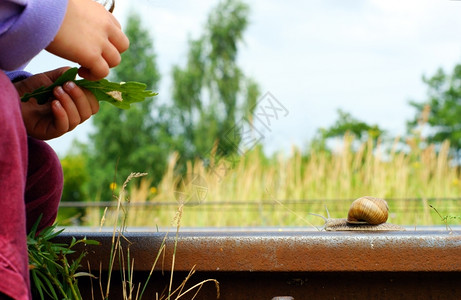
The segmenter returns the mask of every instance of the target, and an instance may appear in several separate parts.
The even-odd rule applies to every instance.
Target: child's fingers
[[[104,59],[107,63],[110,68],[117,66],[121,61],[121,56],[117,49],[112,45],[111,45],[107,47],[106,48],[102,54],[102,55]]]
[[[129,47],[130,42],[129,41],[128,37],[120,30],[118,30],[111,35],[110,34],[108,39],[111,44],[116,48],[119,53],[122,53],[126,51]]]
[[[48,126],[47,133],[46,131],[45,136],[57,137],[65,133],[69,130],[69,121],[67,116],[67,112],[65,110],[62,106],[59,100],[54,100],[51,104],[51,108],[54,118],[54,126]]]
[[[57,100],[58,100],[65,111],[67,115],[68,125],[67,131],[71,131],[72,130],[78,125],[81,123],[81,118],[77,108],[75,104],[72,100],[70,96],[64,91],[62,87],[59,86],[54,89],[54,94]],[[55,120],[55,122],[60,122],[64,120],[62,120]]]
[[[94,97],[93,93],[88,90],[84,89],[82,89],[86,96],[91,107],[91,110],[93,115],[97,113],[98,112],[100,107],[99,102],[95,96]]]
[[[93,111],[89,99],[82,89],[77,86],[74,82],[66,82],[63,87],[64,91],[70,96],[74,103],[78,113],[80,117],[80,123],[81,123],[88,119],[93,115]]]
[[[78,74],[82,77],[89,80],[99,80],[105,78],[109,73],[109,66],[103,57],[101,56],[97,63],[92,64],[91,68],[85,67],[80,67]]]
[[[122,28],[120,23],[115,16],[111,13],[110,16],[113,23],[120,29]]]
[[[120,53],[124,52],[129,46],[129,42],[127,37],[121,29],[120,24],[112,14],[105,10],[103,6],[91,0],[69,0],[67,4],[67,10],[63,22],[54,39],[46,48],[50,52],[56,55],[80,64],[79,76],[91,80],[98,80],[106,77],[109,73],[109,68],[120,64]]]
[[[53,124],[47,127],[45,136],[56,137],[66,133],[67,132],[72,130],[81,123],[89,118],[99,110],[99,103],[92,93],[79,87],[73,82],[68,82],[62,87],[56,87],[53,92],[56,99],[51,104],[51,108],[53,116]]]

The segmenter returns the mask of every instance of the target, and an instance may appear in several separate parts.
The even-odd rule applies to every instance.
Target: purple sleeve
[[[33,75],[28,72],[20,70],[16,70],[18,71],[12,71],[8,72],[7,70],[6,74],[12,82],[14,82],[19,81],[31,76],[31,75]]]
[[[24,65],[28,62],[42,50],[47,47],[54,38],[60,27],[66,11],[67,5],[67,0],[0,0],[0,69],[7,70],[14,70]]]

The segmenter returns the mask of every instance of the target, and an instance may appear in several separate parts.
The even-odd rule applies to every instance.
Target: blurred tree
[[[461,145],[461,65],[456,65],[451,74],[446,74],[440,67],[432,77],[428,78],[423,76],[422,80],[427,86],[427,99],[422,102],[411,101],[410,105],[416,109],[416,115],[414,119],[407,122],[407,127],[409,132],[414,131],[426,123],[429,128],[426,138],[428,142],[437,144],[449,139],[452,148],[459,162]]]
[[[177,120],[176,133],[180,140],[182,160],[188,160],[197,157],[206,157],[213,146],[224,156],[235,154],[237,150],[242,137],[238,132],[231,132],[232,128],[251,122],[251,116],[256,106],[256,101],[260,94],[258,86],[254,81],[246,77],[237,65],[238,44],[243,40],[243,34],[248,24],[249,6],[240,1],[236,0],[223,0],[210,13],[205,29],[205,33],[198,39],[189,41],[189,49],[186,65],[182,68],[176,65],[173,69],[173,98],[176,120]]]
[[[362,141],[371,138],[375,140],[383,135],[385,131],[375,124],[373,125],[368,124],[353,117],[351,114],[340,109],[337,110],[338,118],[335,123],[331,127],[327,128],[323,128],[319,129],[320,135],[320,140],[325,140],[331,138],[344,136],[347,133],[353,134],[357,138]]]
[[[62,197],[61,201],[66,202],[73,202],[86,201],[88,197],[86,186],[89,180],[89,175],[88,168],[86,168],[86,161],[87,157],[83,153],[71,152],[61,159],[61,163],[64,175],[64,183]],[[58,223],[61,225],[66,225],[71,222],[75,224],[78,220],[78,218],[84,214],[84,209],[76,208],[60,208],[58,217]]]
[[[116,182],[120,184],[132,172],[148,172],[154,183],[159,181],[163,173],[166,163],[166,158],[170,151],[168,141],[170,137],[167,124],[163,122],[166,118],[164,109],[156,106],[154,111],[155,98],[134,105],[128,110],[120,110],[101,102],[99,113],[94,116],[93,121],[95,133],[91,135],[88,155],[91,174],[90,189],[93,195],[100,193],[102,200],[110,200],[110,186],[117,174]],[[142,28],[139,15],[132,12],[128,17],[125,32],[131,42],[130,47],[122,56],[121,64],[114,69],[110,76],[112,81],[136,81],[145,83],[149,89],[156,90],[160,79],[152,41],[147,29]]]
[[[61,161],[63,172],[65,176],[64,180],[64,184],[62,197],[62,201],[73,202],[82,201],[86,200],[87,196],[87,192],[85,190],[85,184],[89,179],[89,175],[88,171],[86,167],[86,157],[82,154],[67,154]]]
[[[333,150],[332,143],[328,143],[334,138],[341,138],[342,142],[350,147],[350,151],[354,152],[364,143],[369,142],[377,143],[378,139],[382,138],[385,133],[385,131],[375,124],[371,125],[357,119],[349,113],[340,109],[336,110],[338,115],[337,119],[333,125],[327,128],[319,128],[311,141],[310,139],[307,149],[302,159],[309,160],[313,153],[321,153],[330,157],[335,155]]]

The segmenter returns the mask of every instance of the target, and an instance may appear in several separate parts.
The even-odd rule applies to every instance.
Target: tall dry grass
[[[124,234],[127,226],[127,218],[130,212],[129,200],[126,196],[126,190],[129,182],[136,178],[144,177],[147,173],[131,173],[122,185],[117,198],[116,207],[115,211],[111,217],[112,237],[108,265],[107,278],[102,279],[101,266],[100,264],[100,277],[90,276],[92,299],[95,299],[96,294],[94,289],[93,278],[99,280],[100,293],[101,299],[108,300],[114,296],[110,293],[113,289],[112,280],[112,276],[115,275],[114,265],[117,260],[119,264],[119,269],[122,291],[122,295],[115,295],[125,300],[143,300],[143,295],[151,299],[163,299],[168,300],[175,299],[179,299],[186,295],[193,294],[190,299],[196,299],[203,285],[211,282],[215,284],[218,299],[220,291],[218,280],[213,279],[206,279],[191,286],[187,283],[195,272],[195,266],[192,267],[189,273],[178,286],[174,286],[174,281],[176,254],[184,204],[177,205],[176,211],[172,220],[172,224],[175,228],[176,233],[174,240],[171,269],[170,270],[170,281],[168,286],[168,290],[160,291],[151,291],[147,292],[148,285],[156,268],[158,263],[164,258],[166,250],[169,231],[166,232],[161,244],[158,249],[151,249],[156,253],[156,257],[152,264],[151,269],[147,278],[144,282],[139,282],[135,278],[135,259],[131,257],[130,247],[131,243]],[[106,209],[101,219],[101,224],[109,221],[106,217],[107,211]],[[78,295],[74,299],[82,299]]]
[[[182,178],[177,176],[174,170],[178,159],[178,155],[172,155],[166,172],[160,184],[156,187],[157,193],[152,196],[150,180],[144,179],[130,190],[130,203],[148,204],[148,207],[132,206],[126,220],[129,226],[166,226],[179,201],[185,203],[182,226],[308,226],[308,222],[323,223],[308,213],[325,214],[325,205],[333,217],[345,217],[352,199],[367,195],[388,199],[391,214],[389,221],[404,225],[424,225],[441,224],[440,218],[428,205],[434,205],[442,215],[461,215],[460,208],[461,180],[458,168],[452,166],[448,142],[443,143],[437,150],[433,144],[422,149],[416,139],[405,141],[404,146],[397,138],[388,149],[382,143],[371,140],[358,145],[352,136],[346,135],[340,148],[331,153],[324,151],[305,153],[294,147],[288,156],[277,155],[269,160],[257,149],[244,154],[237,163],[211,158],[210,167],[206,168],[200,160],[187,164],[187,176]]]

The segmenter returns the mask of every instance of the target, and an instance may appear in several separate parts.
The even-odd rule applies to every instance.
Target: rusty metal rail
[[[196,272],[192,277],[189,285],[211,278],[218,279],[221,287],[221,299],[271,299],[277,296],[290,296],[296,299],[400,299],[461,299],[461,231],[415,231],[378,233],[374,232],[319,232],[299,230],[277,231],[179,232],[175,261],[174,276],[179,284],[195,265]],[[141,281],[147,277],[166,233],[129,232],[124,234],[124,249],[130,248],[130,255],[134,260],[135,277]],[[85,237],[100,241],[102,246],[90,246],[88,259],[94,270],[101,264],[103,271],[107,271],[112,238],[112,233],[64,233],[57,238],[61,242],[69,242],[72,236],[79,238]],[[167,271],[171,269],[175,236],[173,231],[166,239],[166,250],[163,261],[157,265],[149,291],[163,291],[169,280],[168,271],[162,276],[162,270]],[[198,299],[215,299],[217,294],[212,284],[201,289]],[[151,296],[144,299],[156,299]]]

